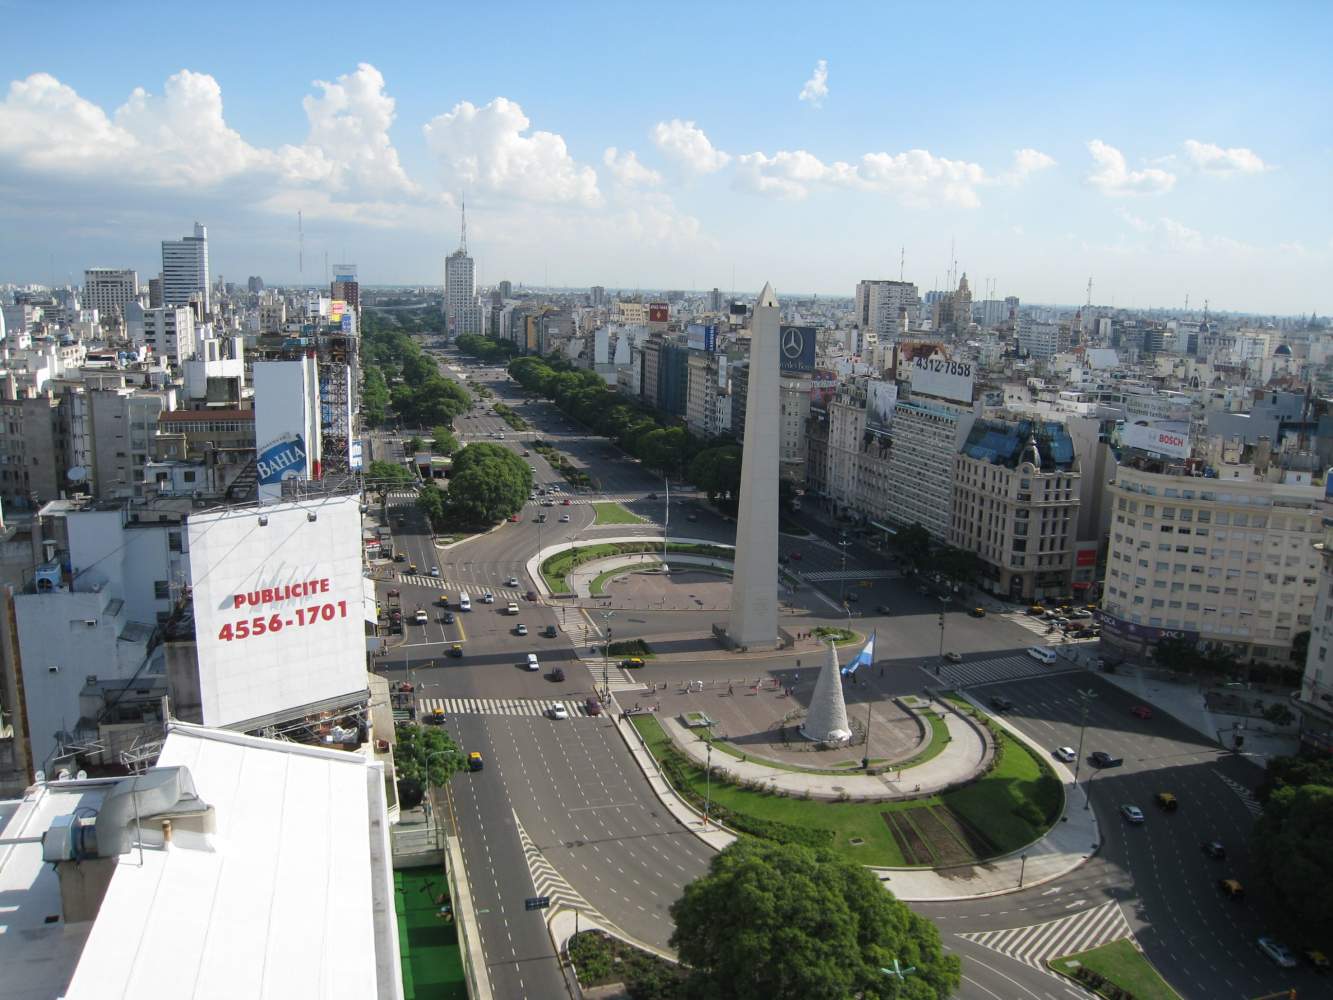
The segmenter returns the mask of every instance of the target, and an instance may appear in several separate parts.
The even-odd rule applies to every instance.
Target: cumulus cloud
[[[1215,144],[1200,142],[1189,138],[1184,144],[1187,155],[1194,166],[1206,172],[1225,175],[1261,173],[1271,168],[1254,152],[1244,147],[1223,148]]]
[[[305,96],[302,103],[309,123],[306,149],[331,165],[330,178],[337,187],[376,193],[418,193],[418,187],[407,175],[389,136],[389,130],[395,118],[395,100],[386,93],[383,75],[372,64],[360,63],[354,72],[339,76],[334,82],[314,81],[321,94]]]
[[[627,187],[654,186],[662,182],[661,174],[642,164],[634,151],[628,150],[621,154],[616,147],[609,147],[604,151],[603,162],[618,183]]]
[[[423,127],[427,145],[439,159],[449,182],[538,202],[597,204],[601,199],[594,168],[576,163],[560,135],[541,130],[528,133],[531,123],[518,104],[501,96],[479,108],[469,102],[460,102],[450,112],[437,116]]]
[[[1095,162],[1095,168],[1087,177],[1088,182],[1108,196],[1166,193],[1173,188],[1176,180],[1175,174],[1158,168],[1148,168],[1138,171],[1130,171],[1120,150],[1097,139],[1087,142],[1087,147]]]
[[[826,163],[806,150],[782,151],[769,155],[759,152],[738,156],[734,184],[738,189],[787,200],[805,199],[816,185],[873,192],[894,196],[911,205],[924,205],[938,200],[972,208],[980,203],[978,189],[992,184],[1019,184],[1030,175],[1054,165],[1054,159],[1031,148],[1015,152],[1013,165],[1006,173],[993,177],[979,164],[937,156],[925,150],[916,149],[898,153],[877,152],[864,154],[856,163],[837,161]]]
[[[811,76],[804,84],[798,96],[798,100],[809,103],[814,107],[820,107],[829,93],[828,82],[828,69],[826,60],[820,59],[816,64]]]
[[[660,122],[655,125],[651,134],[653,141],[662,153],[672,159],[689,172],[697,174],[710,174],[722,169],[731,159],[730,155],[715,148],[706,135],[694,122],[674,119],[669,122]]]

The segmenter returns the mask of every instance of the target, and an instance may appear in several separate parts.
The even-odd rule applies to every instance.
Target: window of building
[[[170,598],[169,583],[165,580],[158,580],[154,582],[154,593],[155,599],[164,600]]]

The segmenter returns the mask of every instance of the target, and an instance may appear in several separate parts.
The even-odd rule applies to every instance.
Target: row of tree
[[[447,494],[433,482],[427,483],[418,494],[418,506],[429,518],[434,528],[472,528],[491,525],[517,513],[528,499],[533,483],[531,470],[518,454],[501,446],[485,442],[470,444],[454,454],[450,469]]]
[[[1297,944],[1327,949],[1333,940],[1333,897],[1328,888],[1333,882],[1333,771],[1333,761],[1326,757],[1290,757],[1273,759],[1268,765],[1265,785],[1258,790],[1265,808],[1254,829],[1253,841],[1259,882],[1272,888],[1275,918],[1285,925],[1284,930]]]
[[[510,342],[471,334],[465,334],[455,337],[454,344],[459,350],[466,354],[492,364],[504,362],[522,352],[516,345]]]
[[[454,418],[470,409],[473,398],[457,381],[441,376],[436,360],[424,353],[412,337],[371,311],[363,316],[362,339],[362,365],[363,371],[362,412],[368,424],[378,426],[386,422],[390,407],[407,425],[425,427],[442,425],[450,428]]]

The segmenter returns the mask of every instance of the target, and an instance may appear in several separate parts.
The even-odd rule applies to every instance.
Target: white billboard
[[[318,369],[314,357],[293,361],[256,362],[253,366],[256,450],[259,495],[261,499],[275,499],[281,496],[281,480],[286,479],[320,479],[322,454]]]
[[[1123,446],[1137,448],[1165,456],[1185,459],[1190,457],[1191,451],[1189,434],[1184,427],[1165,424],[1137,424],[1124,424],[1121,429],[1120,438]]]
[[[867,423],[887,427],[892,424],[894,410],[898,397],[897,383],[891,381],[871,380],[866,382],[867,396]]]
[[[365,690],[366,682],[360,511],[359,497],[349,496],[198,513],[188,519],[191,580],[203,723],[212,726],[233,725]]]
[[[913,393],[921,393],[965,403],[971,403],[973,398],[974,365],[970,362],[949,360],[937,357],[927,358],[918,357],[913,359],[909,374]]]

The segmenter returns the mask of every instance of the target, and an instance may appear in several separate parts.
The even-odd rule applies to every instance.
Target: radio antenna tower
[[[465,193],[461,198],[461,248],[465,256],[467,252],[467,237],[466,214]]]
[[[1091,301],[1093,284],[1093,279],[1091,275],[1088,280],[1087,289],[1087,295],[1086,308],[1090,309],[1091,305]]]
[[[900,248],[900,276],[899,280],[901,283],[904,279],[905,261],[905,245]]]

